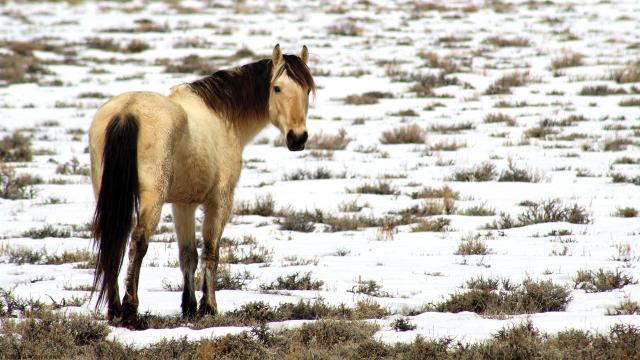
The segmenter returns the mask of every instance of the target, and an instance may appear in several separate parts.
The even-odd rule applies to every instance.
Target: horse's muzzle
[[[295,134],[293,130],[289,130],[287,134],[286,139],[287,146],[290,151],[299,151],[304,150],[306,142],[308,138],[308,134],[306,130],[299,134]]]

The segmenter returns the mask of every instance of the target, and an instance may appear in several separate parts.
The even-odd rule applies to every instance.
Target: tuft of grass
[[[618,105],[623,107],[640,106],[640,98],[628,98],[630,99],[625,99],[620,101],[618,104]]]
[[[510,94],[512,87],[519,87],[527,85],[530,81],[528,72],[523,72],[515,71],[510,73],[506,74],[499,78],[485,90],[484,94],[487,95]]]
[[[626,68],[612,71],[609,78],[617,83],[621,84],[626,83],[635,83],[640,82],[640,66],[630,66]]]
[[[267,194],[262,196],[258,196],[254,199],[253,203],[249,202],[241,202],[236,208],[234,212],[238,215],[249,215],[270,216],[274,216],[275,211],[275,202],[270,194]]]
[[[67,238],[71,237],[71,231],[68,229],[59,228],[55,227],[50,224],[46,224],[40,228],[33,228],[27,231],[23,232],[22,237],[28,237],[34,239],[43,239],[48,237],[57,238]]]
[[[461,215],[468,216],[494,216],[495,214],[495,208],[489,207],[488,207],[486,203],[482,203],[477,205],[476,205],[465,208],[464,210],[460,212]]]
[[[628,93],[624,88],[611,88],[606,85],[587,85],[582,88],[577,95],[584,96],[598,96],[619,95],[623,95]]]
[[[491,249],[488,247],[480,234],[471,234],[467,236],[462,238],[456,251],[454,254],[457,255],[487,255],[491,253]]]
[[[315,280],[311,278],[311,271],[300,275],[299,271],[285,276],[279,276],[276,280],[269,284],[260,285],[261,290],[320,290],[324,282],[320,280]]]
[[[600,292],[609,291],[622,288],[627,285],[638,283],[632,276],[624,273],[617,269],[615,271],[605,270],[601,268],[596,271],[590,270],[579,270],[573,279],[574,283],[574,288],[578,289],[582,289],[588,292]]]
[[[463,123],[445,124],[434,124],[429,127],[429,131],[434,132],[445,134],[449,134],[458,133],[462,131],[475,129],[475,125],[470,122],[461,122]]]
[[[568,52],[559,57],[552,59],[551,63],[551,67],[553,71],[560,69],[569,67],[573,67],[582,66],[583,64],[584,55],[578,53]]]
[[[592,220],[590,215],[585,208],[575,203],[568,205],[563,204],[559,199],[551,199],[538,202],[529,201],[523,204],[525,211],[518,215],[517,220],[505,213],[500,213],[499,218],[491,223],[484,225],[488,229],[503,229],[526,226],[534,224],[554,222],[566,222],[576,224],[589,224]]]
[[[571,298],[569,289],[563,286],[555,284],[550,280],[536,281],[526,279],[519,285],[513,285],[508,281],[486,280],[481,283],[474,283],[475,288],[463,293],[451,294],[448,299],[435,305],[434,310],[441,312],[454,312],[469,311],[488,316],[497,316],[555,311],[564,311]],[[502,287],[498,289],[498,283],[501,283]]]
[[[368,105],[377,104],[379,101],[379,99],[393,98],[394,97],[392,93],[387,92],[373,91],[369,91],[371,92],[366,92],[360,95],[350,95],[345,98],[343,103],[350,105]]]
[[[634,140],[629,138],[616,137],[614,138],[605,139],[603,145],[603,151],[621,151],[625,150],[629,146],[637,146],[640,144]]]
[[[445,232],[450,230],[449,226],[452,220],[442,217],[438,217],[434,219],[426,219],[422,220],[410,229],[413,232]]]
[[[473,182],[478,182],[491,181],[496,177],[497,173],[495,169],[495,165],[487,161],[467,169],[460,169],[455,171],[452,175],[450,179],[454,181]]]
[[[352,292],[356,294],[364,294],[375,297],[389,297],[390,295],[386,292],[382,290],[382,286],[374,280],[364,280],[359,278],[356,283],[352,289],[347,291]]]
[[[538,173],[532,170],[517,167],[513,159],[509,158],[508,161],[508,165],[507,169],[503,170],[496,180],[499,182],[523,182],[536,183],[542,181],[542,176]]]
[[[377,181],[379,182],[373,183],[365,183],[359,186],[354,189],[349,191],[350,192],[361,194],[391,195],[398,195],[399,192],[390,182],[382,180]]]
[[[33,154],[31,140],[19,131],[15,131],[10,134],[3,137],[0,141],[0,161],[5,162],[28,162],[32,160]]]
[[[640,304],[636,301],[632,301],[629,297],[625,297],[619,304],[612,308],[607,309],[607,315],[613,316],[622,315],[640,315]]]
[[[493,36],[487,38],[483,40],[483,43],[492,45],[498,47],[527,47],[531,45],[531,43],[528,39],[520,37],[510,38],[503,37],[497,36]]]
[[[35,186],[33,185],[42,184],[43,180],[39,177],[35,177],[27,174],[16,175],[14,168],[3,163],[0,163],[0,198],[12,200],[23,199],[31,199],[35,197],[37,192]]]
[[[334,135],[326,134],[321,132],[310,137],[305,146],[309,149],[314,150],[329,150],[333,151],[338,150],[344,150],[351,141],[351,139],[347,137],[347,133],[345,129],[340,129],[338,133]]]
[[[618,207],[614,213],[611,215],[618,217],[630,218],[637,217],[639,213],[639,211],[633,207]]]
[[[403,332],[408,331],[415,330],[417,326],[416,325],[411,323],[408,319],[404,317],[401,317],[394,320],[391,325],[391,328],[398,332]]]
[[[483,122],[486,123],[503,123],[507,125],[508,126],[515,126],[516,124],[516,120],[512,117],[508,115],[501,113],[489,113],[484,117]]]
[[[380,141],[383,144],[406,144],[410,143],[417,144],[423,144],[425,141],[426,132],[423,128],[416,124],[410,124],[383,132]]]

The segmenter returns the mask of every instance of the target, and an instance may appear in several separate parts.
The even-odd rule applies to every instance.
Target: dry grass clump
[[[598,96],[619,95],[623,95],[628,93],[623,87],[617,88],[611,88],[606,85],[586,85],[579,91],[578,95],[583,96]]]
[[[433,52],[429,51],[420,51],[417,56],[427,61],[426,65],[431,68],[439,68],[443,71],[440,76],[453,73],[460,72],[460,68],[453,60],[451,57],[441,57],[437,54]],[[437,82],[442,83],[444,79],[441,79]]]
[[[610,79],[620,84],[627,83],[633,83],[640,82],[640,63],[630,66],[626,68],[612,71],[610,75]]]
[[[434,132],[445,134],[452,134],[467,130],[471,130],[475,129],[475,125],[471,122],[459,122],[461,123],[447,124],[434,124],[429,127],[429,131]]]
[[[460,141],[453,139],[444,139],[439,142],[430,144],[428,148],[431,151],[456,151],[459,149],[467,147],[467,143],[464,141]]]
[[[443,217],[437,217],[432,219],[431,218],[427,218],[420,221],[415,225],[411,229],[412,232],[445,232],[450,230],[451,220]]]
[[[51,74],[51,72],[45,68],[41,60],[33,55],[3,55],[0,58],[0,84],[8,85],[12,84],[32,82],[38,82],[39,76],[44,75]]]
[[[15,131],[3,137],[0,141],[0,162],[28,162],[32,160],[33,154],[31,139],[23,134],[19,131]]]
[[[284,276],[279,276],[276,280],[269,284],[264,284],[260,286],[261,290],[320,290],[324,282],[320,280],[313,280],[311,277],[311,271],[304,274],[298,272]]]
[[[336,174],[332,173],[328,168],[324,167],[319,167],[311,171],[303,169],[298,169],[290,173],[283,176],[283,181],[291,181],[312,180],[346,178],[346,172]]]
[[[491,249],[487,246],[481,234],[471,234],[462,238],[457,249],[454,254],[457,255],[487,255],[491,253]]]
[[[512,117],[508,115],[501,113],[490,113],[485,116],[483,120],[484,123],[503,123],[507,125],[508,126],[515,126],[516,124],[516,120]]]
[[[383,144],[406,144],[410,143],[417,144],[423,144],[425,141],[426,131],[420,126],[416,124],[409,124],[403,126],[391,129],[383,132],[380,141]]]
[[[42,184],[43,180],[39,177],[35,177],[31,175],[27,174],[16,175],[14,168],[3,163],[0,163],[0,198],[12,200],[23,199],[33,199],[36,195],[36,189],[33,185]]]
[[[191,54],[176,61],[175,62],[169,59],[156,59],[156,65],[160,65],[165,67],[164,71],[168,73],[182,73],[200,75],[209,75],[213,73],[218,69],[214,62],[215,58],[206,58],[195,54]]]
[[[359,186],[354,189],[349,191],[350,192],[361,194],[389,195],[398,195],[399,192],[389,181],[380,180],[374,183],[365,183]]]
[[[551,199],[538,202],[531,201],[527,201],[522,204],[525,208],[525,211],[518,215],[516,219],[505,213],[500,213],[499,218],[491,223],[484,225],[488,229],[505,229],[526,226],[534,224],[554,222],[566,222],[576,224],[588,224],[592,222],[591,216],[585,208],[577,204],[564,205],[559,199]]]
[[[433,89],[439,87],[457,85],[460,83],[459,79],[454,76],[447,76],[447,72],[443,70],[436,75],[428,73],[427,74],[419,73],[393,72],[389,74],[394,82],[415,82],[409,89],[410,92],[415,92],[417,97],[450,97],[452,96],[440,95],[436,95]]]
[[[345,104],[354,105],[366,105],[377,104],[379,101],[379,99],[392,98],[394,97],[392,93],[388,92],[374,91],[369,91],[371,92],[366,92],[360,95],[350,95],[345,98],[344,101]]]
[[[327,28],[327,32],[329,35],[344,36],[360,36],[363,32],[363,28],[360,27],[353,22],[349,21],[345,21],[332,25]]]
[[[483,43],[492,45],[498,47],[527,47],[531,45],[531,43],[528,39],[520,37],[516,37],[510,38],[497,36],[493,36],[483,40]]]
[[[568,52],[559,57],[552,59],[551,66],[552,70],[557,70],[563,68],[571,67],[582,66],[583,64],[584,55],[578,53]]]
[[[607,309],[607,315],[615,316],[622,315],[640,315],[640,304],[636,301],[632,301],[630,298],[626,297],[619,304],[612,308]]]
[[[351,141],[351,139],[347,137],[347,133],[345,129],[340,129],[338,133],[334,135],[330,134],[325,134],[321,132],[317,134],[312,135],[307,142],[305,146],[307,149],[318,150],[344,150]]]
[[[511,88],[524,86],[528,84],[530,80],[528,72],[523,72],[515,71],[510,73],[506,74],[499,78],[491,85],[485,90],[484,95],[511,94]]]
[[[626,274],[617,269],[615,271],[605,270],[601,268],[596,271],[590,270],[579,270],[573,279],[574,283],[574,288],[578,289],[582,289],[588,292],[600,292],[609,291],[622,288],[627,285],[637,284],[637,282],[632,275]]]
[[[469,311],[488,316],[499,316],[519,314],[538,313],[553,311],[564,311],[571,298],[569,289],[563,286],[555,284],[550,280],[544,281],[534,281],[526,278],[520,285],[512,284],[507,280],[490,279],[482,281],[471,281],[467,284],[473,286],[469,291],[450,295],[449,299],[435,305],[434,310],[442,312],[454,312]]]
[[[621,100],[618,104],[618,105],[623,107],[640,106],[640,98],[628,98],[630,99]]]
[[[390,294],[382,290],[382,286],[374,280],[364,280],[359,278],[356,283],[350,291],[356,294],[364,294],[375,297],[390,297]]]
[[[274,216],[275,210],[275,202],[270,194],[267,194],[263,196],[257,196],[252,203],[247,201],[239,203],[234,210],[235,215],[249,215],[270,216]]]
[[[638,146],[639,144],[638,142],[630,138],[617,137],[613,138],[605,139],[603,145],[603,151],[621,151],[626,150],[628,146]]]
[[[495,169],[495,165],[487,161],[467,169],[460,169],[455,171],[451,176],[450,180],[454,181],[473,182],[478,182],[491,181],[498,175]]]
[[[535,171],[529,169],[523,168],[518,168],[513,160],[510,158],[508,161],[508,165],[507,169],[503,170],[498,177],[496,181],[503,182],[531,182],[535,183],[539,182],[544,178],[541,174]]]
[[[611,215],[618,217],[630,218],[637,217],[639,213],[639,212],[636,208],[632,207],[618,207],[614,213]]]

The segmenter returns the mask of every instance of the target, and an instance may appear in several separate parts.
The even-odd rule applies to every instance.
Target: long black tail
[[[93,221],[93,232],[94,244],[98,249],[94,282],[94,289],[98,289],[97,307],[112,297],[117,288],[118,276],[123,260],[128,238],[134,221],[134,215],[138,218],[139,198],[139,192],[137,164],[137,140],[139,128],[138,120],[133,114],[115,115],[108,125],[106,131],[103,158],[103,171],[100,189]]]

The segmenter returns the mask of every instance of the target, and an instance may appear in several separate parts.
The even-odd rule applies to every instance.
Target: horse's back
[[[138,121],[137,153],[138,171],[141,191],[147,189],[155,191],[161,191],[160,187],[166,187],[167,177],[166,171],[172,168],[171,155],[180,135],[186,126],[186,114],[182,107],[166,96],[153,92],[128,92],[114,97],[100,107],[94,118],[89,131],[90,152],[92,165],[92,178],[94,186],[94,192],[98,194],[102,165],[102,155],[104,151],[107,128],[112,121]]]

